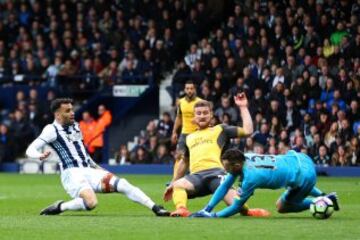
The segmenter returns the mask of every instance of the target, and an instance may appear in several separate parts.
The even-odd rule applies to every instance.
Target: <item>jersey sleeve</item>
[[[56,132],[54,126],[50,125],[47,125],[43,130],[39,137],[34,140],[28,147],[26,151],[26,155],[31,158],[39,158],[43,155],[41,154],[43,153],[39,152],[39,149],[42,149],[45,145],[50,143],[54,141],[56,138]]]
[[[48,144],[56,140],[57,136],[56,132],[55,127],[50,124],[45,127],[40,135],[37,139],[41,140]]]
[[[229,138],[233,138],[242,137],[246,136],[244,129],[242,127],[232,126],[225,125],[221,125],[221,126],[223,129],[224,134]]]
[[[177,115],[181,115],[182,114],[181,107],[181,103],[179,103],[177,107]]]
[[[207,210],[205,211],[211,212],[216,205],[224,198],[228,191],[232,186],[236,178],[236,175],[231,175],[233,174],[228,173],[225,178],[224,180],[217,189],[210,200],[205,209]]]
[[[223,218],[231,216],[236,214],[240,211],[242,207],[246,202],[252,195],[255,189],[256,185],[255,183],[248,183],[244,182],[242,186],[242,191],[240,197],[236,197],[231,205],[216,213],[216,216],[219,217]]]

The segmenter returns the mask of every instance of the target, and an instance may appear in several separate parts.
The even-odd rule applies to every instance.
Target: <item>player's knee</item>
[[[289,205],[281,200],[282,199],[279,199],[276,204],[277,210],[277,212],[282,214],[285,213],[289,213]]]
[[[179,181],[175,181],[173,184],[173,187],[176,188],[185,188],[183,182],[181,180],[177,180]]]
[[[113,179],[115,178],[113,174],[109,173],[101,180],[101,188],[103,193],[109,193],[114,191],[114,186],[110,183],[115,181]]]
[[[283,206],[283,204],[280,198],[276,203],[277,212],[280,213],[285,213]]]
[[[175,155],[175,159],[176,161],[180,161],[184,156],[184,153],[180,151],[177,151]]]
[[[84,199],[85,203],[86,203],[86,207],[88,210],[92,210],[93,209],[97,206],[98,202],[96,197],[91,197],[87,199]]]

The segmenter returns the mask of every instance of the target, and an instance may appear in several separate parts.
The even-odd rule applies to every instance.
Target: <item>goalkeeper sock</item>
[[[146,194],[137,187],[136,187],[132,185],[126,180],[122,178],[123,179],[116,178],[112,178],[110,181],[110,185],[112,185],[117,192],[125,194],[129,199],[133,201],[143,205],[150,209],[152,209],[155,204]]]
[[[61,212],[69,210],[71,211],[84,210],[92,210],[86,206],[85,201],[81,198],[75,198],[75,199],[65,202],[61,203],[60,208]]]
[[[283,208],[284,212],[300,212],[306,210],[310,208],[310,204],[312,203],[312,199],[308,198],[305,198],[301,203],[295,204],[288,204],[290,203],[283,204]]]
[[[182,207],[186,208],[187,204],[187,194],[185,190],[186,189],[180,188],[174,188],[173,195],[173,201],[176,208],[177,209]]]
[[[309,195],[315,197],[317,197],[325,195],[321,190],[316,187],[314,187],[311,191]]]

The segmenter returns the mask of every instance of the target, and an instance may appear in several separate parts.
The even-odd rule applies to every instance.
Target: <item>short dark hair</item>
[[[229,149],[224,152],[221,157],[222,160],[227,160],[231,163],[236,163],[243,162],[245,161],[245,157],[243,152],[238,149],[232,148],[233,149]]]
[[[195,85],[194,81],[190,79],[191,80],[187,80],[185,83],[185,85],[188,84],[193,84],[195,87]]]
[[[58,98],[56,99],[51,102],[50,109],[52,113],[54,113],[60,108],[62,104],[72,104],[73,102],[74,101],[70,98]]]
[[[210,110],[212,110],[212,103],[208,101],[204,100],[202,100],[198,101],[194,106],[194,109],[198,107],[209,107]]]

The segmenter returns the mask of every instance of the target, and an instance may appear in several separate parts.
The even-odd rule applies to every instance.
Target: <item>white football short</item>
[[[109,172],[105,171],[101,169],[97,169],[86,167],[88,168],[69,168],[62,171],[61,176],[61,181],[64,188],[67,193],[73,198],[77,198],[82,190],[88,189],[92,189],[96,192],[101,192],[101,181]]]

